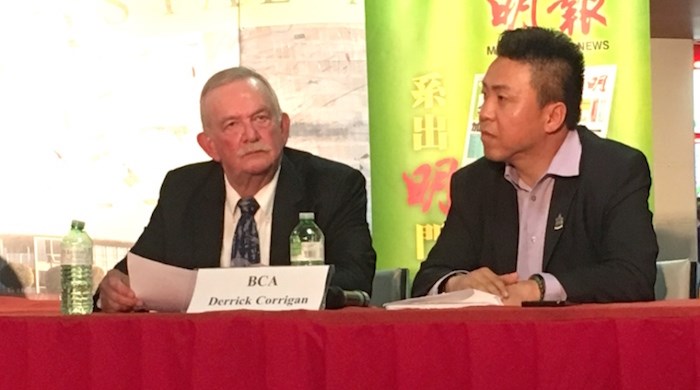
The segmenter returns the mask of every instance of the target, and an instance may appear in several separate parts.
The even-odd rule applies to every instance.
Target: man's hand
[[[137,308],[143,306],[143,302],[139,300],[129,286],[129,277],[125,274],[118,270],[112,268],[105,276],[99,285],[101,310],[105,312],[127,312],[132,311]]]
[[[507,286],[511,285],[518,282],[518,277],[516,272],[502,275],[497,275],[487,267],[483,267],[466,274],[459,274],[452,276],[445,281],[445,292],[449,292],[471,288],[491,293],[499,296],[504,299],[508,298],[510,292]]]
[[[520,306],[523,301],[540,301],[540,291],[536,282],[532,280],[523,280],[507,286],[508,296],[503,302],[505,305]]]

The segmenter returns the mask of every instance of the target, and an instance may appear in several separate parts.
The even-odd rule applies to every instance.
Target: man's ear
[[[290,119],[288,115],[289,114],[283,113],[281,114],[280,123],[280,128],[284,141],[285,145],[287,141],[289,136],[290,128]]]
[[[550,103],[545,106],[545,132],[552,133],[564,126],[567,112],[566,105],[562,102],[553,102],[555,103]]]
[[[220,157],[209,135],[204,132],[200,132],[197,136],[197,140],[199,145],[204,151],[208,155],[215,161],[220,161]]]

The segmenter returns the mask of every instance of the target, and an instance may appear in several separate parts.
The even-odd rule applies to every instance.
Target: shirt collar
[[[580,159],[581,159],[582,149],[578,132],[574,130],[568,130],[567,136],[554,157],[547,171],[547,174],[563,177],[573,177],[579,175]]]
[[[281,163],[277,168],[272,180],[263,187],[254,195],[254,198],[260,206],[259,210],[256,214],[261,217],[271,216],[274,202],[274,196],[278,182],[281,165]],[[241,197],[230,184],[225,174],[224,174],[226,193],[226,201],[228,209],[234,214],[237,212],[236,206]]]
[[[543,177],[549,176],[572,177],[579,175],[580,161],[582,153],[582,149],[579,135],[577,131],[571,130],[567,130],[568,134],[552,160],[544,176]],[[504,178],[519,188],[519,176],[516,169],[511,164],[506,164]]]

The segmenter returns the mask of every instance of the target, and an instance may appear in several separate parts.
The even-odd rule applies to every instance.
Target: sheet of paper
[[[459,308],[473,306],[488,306],[492,305],[499,306],[503,305],[501,298],[497,296],[483,291],[472,289],[467,289],[453,292],[408,299],[383,304],[385,308],[390,310],[397,309],[438,309]]]
[[[144,303],[145,309],[163,312],[185,312],[191,300],[196,279],[197,271],[168,265],[136,255],[130,252],[127,255],[127,264],[129,272],[130,286],[135,293]]]

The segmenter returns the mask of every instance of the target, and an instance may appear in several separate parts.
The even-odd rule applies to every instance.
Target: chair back
[[[688,299],[690,295],[691,263],[689,259],[680,259],[678,260],[669,260],[659,261],[656,263],[657,269],[657,273],[655,285],[655,297],[657,300],[672,299]]]
[[[403,299],[407,297],[407,289],[408,269],[404,268],[391,268],[393,269],[377,270],[374,277],[370,305],[375,306],[381,306],[385,303]]]

